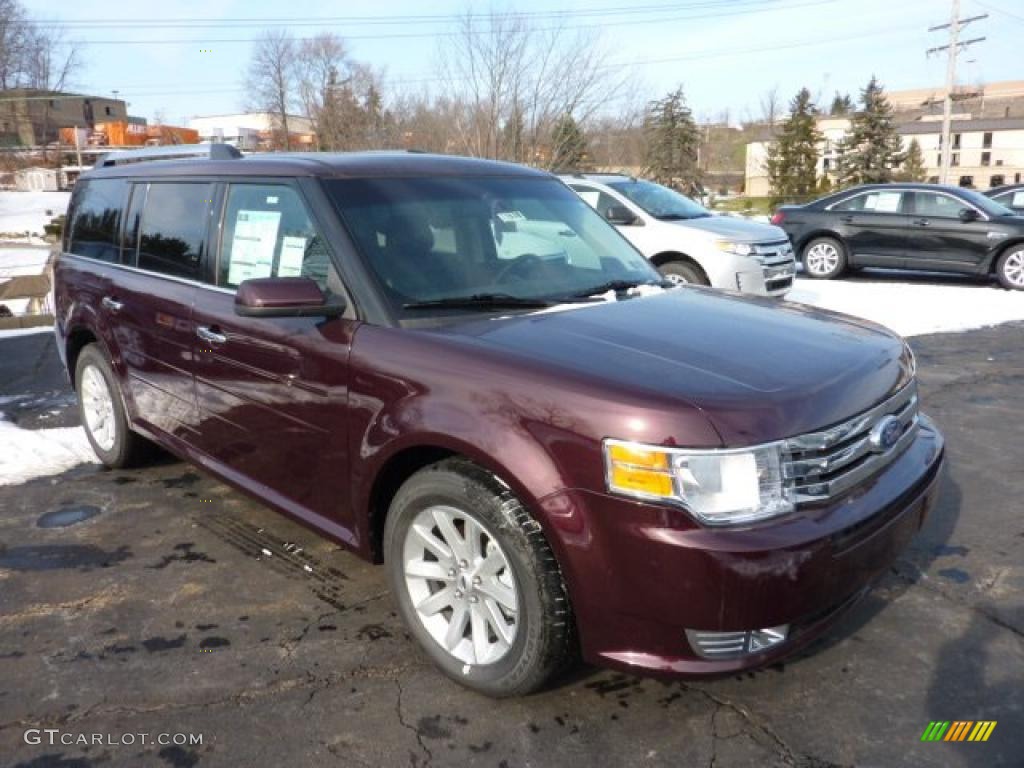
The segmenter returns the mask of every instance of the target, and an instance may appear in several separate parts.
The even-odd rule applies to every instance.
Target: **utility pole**
[[[956,65],[958,53],[972,44],[984,41],[986,37],[981,37],[960,41],[960,30],[971,22],[987,18],[988,14],[983,14],[963,19],[959,18],[960,4],[959,0],[952,0],[951,16],[948,23],[931,27],[929,32],[949,29],[949,41],[947,45],[931,48],[926,52],[929,56],[947,51],[947,65],[941,139],[941,160],[940,183],[948,185],[952,154],[951,125],[953,93],[956,81]]]

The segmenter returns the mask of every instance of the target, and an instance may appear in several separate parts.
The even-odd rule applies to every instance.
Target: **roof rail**
[[[147,147],[138,149],[113,151],[102,156],[96,164],[96,167],[107,167],[130,163],[164,159],[172,159],[192,157],[206,157],[212,160],[225,160],[241,158],[242,154],[236,147],[222,143],[178,145]]]

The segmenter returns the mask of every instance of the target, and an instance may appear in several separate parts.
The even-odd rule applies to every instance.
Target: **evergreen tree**
[[[774,142],[768,149],[766,168],[771,185],[773,197],[777,200],[789,199],[794,200],[811,196],[817,190],[817,169],[819,144],[824,138],[815,125],[817,111],[808,88],[802,88],[791,101],[789,115],[781,125]]]
[[[903,163],[897,176],[898,181],[913,182],[922,182],[926,180],[927,175],[923,153],[917,139],[913,139],[910,143],[904,158]]]
[[[551,167],[557,169],[582,169],[585,165],[587,157],[587,150],[586,139],[578,124],[570,113],[566,113],[556,122],[552,132],[552,146]]]
[[[687,103],[681,86],[663,98],[649,104],[644,120],[645,156],[646,175],[656,182],[685,189],[697,188],[699,181],[698,154],[700,134]]]
[[[890,182],[895,170],[903,161],[900,138],[896,130],[893,110],[886,97],[882,85],[873,76],[860,97],[861,110],[852,117],[850,132],[839,145],[838,176],[841,185]]]
[[[841,95],[836,92],[830,108],[830,115],[835,116],[842,116],[851,113],[854,109],[853,102],[848,94]]]

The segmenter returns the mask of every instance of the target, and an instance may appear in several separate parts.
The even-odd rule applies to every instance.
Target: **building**
[[[30,89],[10,89],[0,91],[0,146],[15,146],[32,147],[43,146],[58,141],[60,128],[81,128],[91,131],[99,121],[127,120],[126,104],[123,100],[53,91]]]
[[[247,113],[194,117],[188,121],[188,127],[198,132],[200,142],[227,143],[244,150],[270,149],[275,148],[275,116],[266,112]],[[296,115],[288,115],[290,143],[293,149],[311,149],[315,147],[315,137],[312,122],[307,118]]]
[[[1024,177],[1024,117],[974,119],[968,115],[957,115],[950,125],[953,149],[949,182],[982,190],[1008,183],[1019,183]],[[928,182],[938,183],[941,172],[941,119],[928,115],[900,123],[897,127],[905,151],[915,139],[922,149]],[[834,182],[840,143],[850,129],[850,119],[843,117],[822,117],[816,122],[824,137],[819,147],[818,175]],[[745,194],[760,197],[770,195],[770,185],[766,170],[766,161],[771,139],[764,137],[747,144],[746,159]]]

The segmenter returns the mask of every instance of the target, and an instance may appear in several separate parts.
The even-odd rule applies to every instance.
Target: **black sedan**
[[[919,184],[877,184],[851,188],[801,206],[781,206],[771,220],[786,231],[802,261],[806,274],[813,278],[826,279],[839,277],[848,268],[875,266],[996,276],[1004,287],[1024,291],[1024,217],[980,193],[959,187]]]
[[[1024,215],[1024,184],[1013,184],[993,188],[985,192],[986,196],[1003,205],[1011,209],[1019,215]]]

